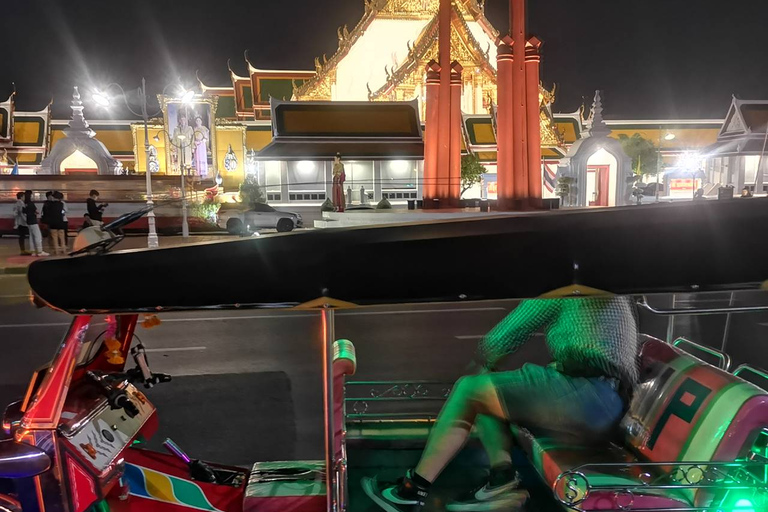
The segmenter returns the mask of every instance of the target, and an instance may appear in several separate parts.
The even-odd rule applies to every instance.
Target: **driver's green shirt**
[[[538,299],[524,301],[482,339],[478,348],[478,359],[487,366],[493,366],[502,357],[515,351],[540,329],[544,329],[547,345],[557,367],[565,374],[576,376],[604,376],[616,378],[630,386],[638,382],[638,366],[639,339],[634,305],[629,297],[601,297]]]

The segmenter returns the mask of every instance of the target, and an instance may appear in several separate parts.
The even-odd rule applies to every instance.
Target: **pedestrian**
[[[56,252],[52,237],[50,233],[51,229],[50,224],[50,210],[55,202],[53,196],[53,191],[47,191],[45,195],[45,200],[42,207],[40,217],[40,227],[44,242],[48,251]]]
[[[14,219],[14,227],[17,231],[18,235],[20,255],[29,255],[32,253],[26,249],[26,239],[28,238],[29,232],[24,211],[24,193],[19,191],[16,195],[16,202],[13,209]]]
[[[57,199],[54,199],[48,206],[48,224],[50,231],[50,237],[52,242],[54,254],[66,254],[66,244],[64,231],[65,231],[63,203]]]
[[[65,248],[69,247],[68,246],[68,210],[67,205],[64,199],[64,195],[59,191],[54,191],[54,198],[59,201],[62,205],[63,221],[64,229],[64,234]]]
[[[87,211],[91,225],[101,227],[103,224],[102,215],[104,210],[108,205],[108,203],[104,203],[96,204],[99,197],[99,192],[96,190],[91,190],[87,202]]]
[[[42,236],[38,222],[38,211],[32,199],[32,191],[27,189],[24,193],[24,209],[23,209],[30,236],[30,247],[36,256],[49,256],[49,254],[43,251],[42,244]]]

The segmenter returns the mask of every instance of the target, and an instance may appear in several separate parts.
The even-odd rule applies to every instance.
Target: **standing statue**
[[[345,212],[345,207],[344,189],[343,187],[346,177],[343,163],[341,161],[341,154],[337,153],[334,159],[333,170],[333,200],[335,211],[340,212]]]
[[[208,174],[208,152],[210,137],[210,133],[207,127],[203,125],[203,121],[201,116],[195,116],[194,139],[194,160],[196,173],[201,178],[207,178]]]

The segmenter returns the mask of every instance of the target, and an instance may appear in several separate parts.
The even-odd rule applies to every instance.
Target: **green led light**
[[[733,510],[735,512],[737,511],[742,512],[755,512],[754,506],[752,502],[748,499],[739,499],[735,504]]]

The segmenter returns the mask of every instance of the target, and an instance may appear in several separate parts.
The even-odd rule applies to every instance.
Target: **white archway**
[[[83,153],[79,150],[75,150],[74,152],[62,160],[59,166],[59,174],[84,173],[93,173],[98,174],[99,170],[98,164],[94,160]]]
[[[587,159],[587,171],[585,187],[587,204],[593,206],[616,206],[616,189],[617,183],[618,161],[616,157],[604,148],[600,148]]]

